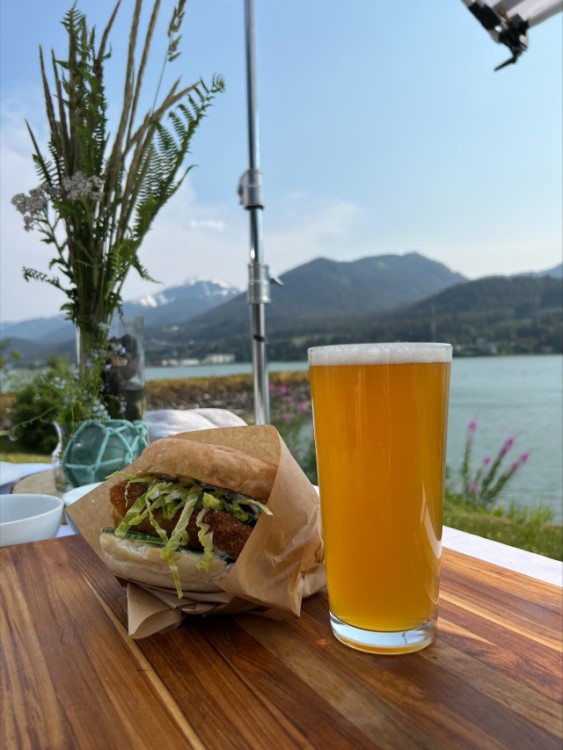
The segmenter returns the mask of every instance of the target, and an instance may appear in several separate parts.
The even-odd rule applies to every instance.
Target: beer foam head
[[[444,343],[398,343],[356,344],[315,347],[308,349],[309,366],[384,364],[428,363],[446,363],[451,361],[452,355],[452,345]]]

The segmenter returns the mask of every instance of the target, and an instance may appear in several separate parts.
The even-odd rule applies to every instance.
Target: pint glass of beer
[[[374,653],[397,654],[419,650],[432,643],[436,628],[441,548],[443,502],[450,371],[452,348],[448,343],[392,343],[327,346],[309,349],[309,368],[327,575],[331,627],[336,638],[353,648]]]

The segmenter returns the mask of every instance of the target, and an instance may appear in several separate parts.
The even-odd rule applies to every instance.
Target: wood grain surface
[[[15,483],[11,491],[12,494],[38,493],[43,494],[48,494],[58,496],[62,496],[62,492],[55,487],[55,476],[53,470],[45,470],[47,471],[38,472],[22,478]]]
[[[357,652],[338,643],[330,633],[326,598],[319,594],[305,602],[300,620],[277,622],[250,615],[189,620],[176,631],[133,642],[126,634],[124,590],[79,536],[0,549],[0,676],[2,693],[0,747],[11,748],[173,748],[232,750],[292,748],[461,748],[560,749],[562,745],[561,589],[448,550],[444,552],[438,639],[429,649],[408,656],[382,657]]]

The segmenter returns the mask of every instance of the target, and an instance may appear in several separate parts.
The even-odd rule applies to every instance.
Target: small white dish
[[[68,510],[68,507],[97,487],[103,482],[96,482],[77,487],[64,493],[62,497],[63,503],[64,501],[65,510]],[[68,513],[65,513],[68,525],[69,525],[75,534],[80,533],[79,530],[73,522]]]
[[[64,504],[61,498],[55,496],[42,494],[2,494],[0,498],[0,547],[52,538],[56,536],[63,517]]]

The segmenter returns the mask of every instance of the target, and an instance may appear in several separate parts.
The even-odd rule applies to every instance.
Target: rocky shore
[[[173,409],[218,408],[229,409],[251,424],[254,420],[254,407],[253,380],[251,375],[230,375],[232,376],[177,379],[150,381],[146,383],[147,409]],[[307,372],[283,372],[270,374],[270,398],[273,413],[283,405],[285,409],[292,406],[298,409],[308,409],[310,404],[310,394],[308,376]]]

